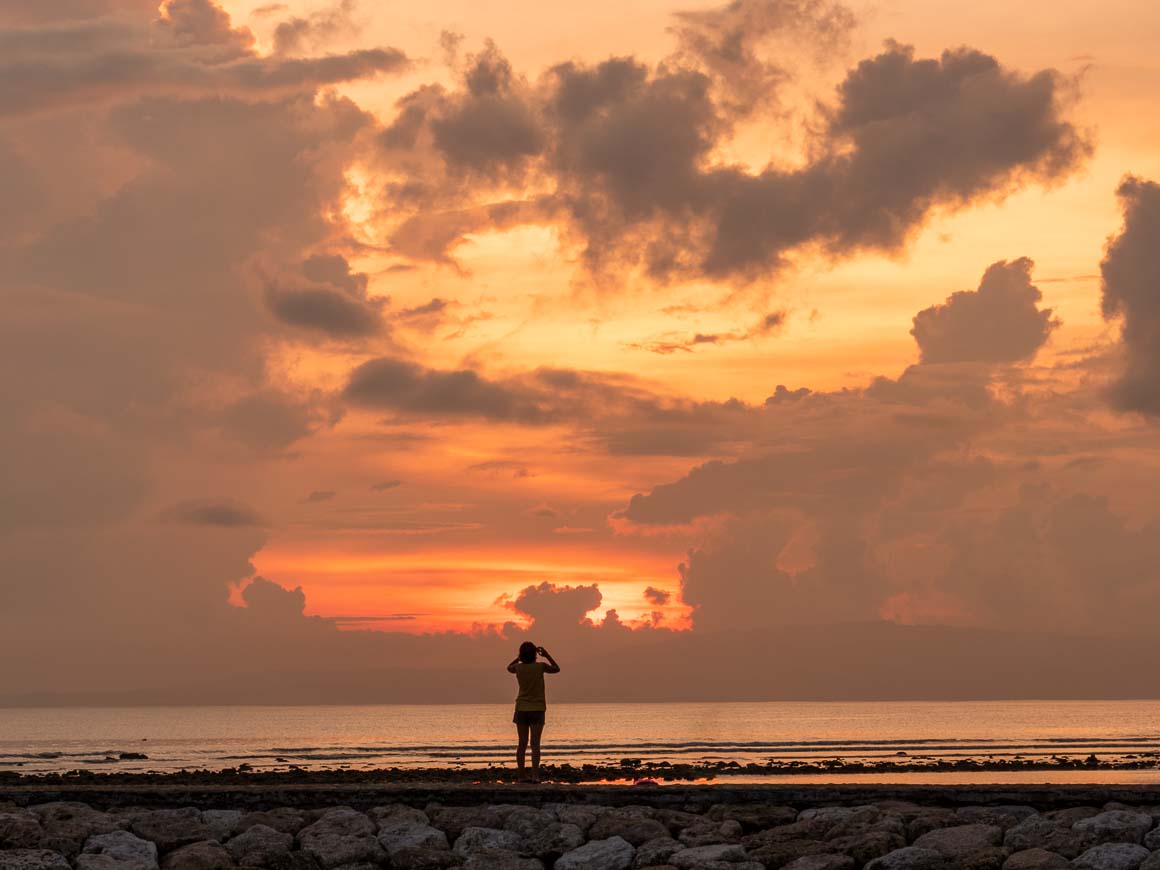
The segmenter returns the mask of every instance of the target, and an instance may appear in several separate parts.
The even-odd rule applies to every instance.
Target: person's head
[[[521,662],[527,663],[531,663],[536,660],[537,650],[536,645],[528,640],[520,644],[518,656]]]

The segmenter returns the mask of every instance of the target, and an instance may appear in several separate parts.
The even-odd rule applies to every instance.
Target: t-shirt
[[[546,711],[545,687],[544,683],[545,663],[537,661],[529,663],[520,662],[516,664],[515,674],[517,678],[519,689],[515,704],[516,711]]]

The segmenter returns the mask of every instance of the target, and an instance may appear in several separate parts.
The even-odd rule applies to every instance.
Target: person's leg
[[[541,738],[544,727],[544,722],[531,724],[530,730],[532,753],[532,763],[533,775],[538,781],[540,773]]]
[[[520,777],[522,780],[525,770],[525,758],[529,735],[529,727],[526,723],[520,722],[516,723],[518,740],[517,755],[517,765]]]

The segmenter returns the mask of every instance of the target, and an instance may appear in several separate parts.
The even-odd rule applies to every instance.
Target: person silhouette
[[[520,779],[525,780],[525,757],[530,735],[532,751],[532,782],[540,782],[541,738],[545,723],[546,701],[544,675],[559,673],[561,669],[547,650],[526,640],[520,645],[517,657],[507,666],[507,671],[516,676],[519,690],[515,703],[513,719],[517,729],[518,744],[517,751],[517,765]],[[546,662],[537,661],[537,655],[542,656]]]

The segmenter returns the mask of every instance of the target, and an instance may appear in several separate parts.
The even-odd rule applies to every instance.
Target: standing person
[[[516,725],[518,738],[517,761],[520,779],[524,779],[526,751],[530,734],[532,751],[532,782],[539,782],[541,738],[545,722],[546,703],[544,675],[560,673],[560,667],[546,650],[526,641],[520,645],[518,655],[507,667],[508,672],[516,676],[519,689],[515,704],[513,721]],[[547,662],[536,661],[537,655],[542,656]]]

